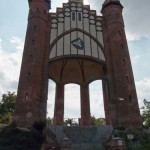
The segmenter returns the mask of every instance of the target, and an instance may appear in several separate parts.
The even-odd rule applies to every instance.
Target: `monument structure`
[[[122,15],[122,11],[123,7],[119,0],[105,0],[101,10],[102,16],[98,16],[95,10],[91,10],[89,5],[84,5],[83,0],[70,0],[66,3],[64,3],[62,8],[57,8],[56,13],[50,12],[51,6],[50,0],[28,0],[29,4],[29,11],[28,24],[25,43],[21,69],[18,90],[16,107],[14,115],[14,120],[18,126],[24,127],[28,127],[36,120],[45,120],[47,111],[48,80],[51,79],[56,83],[56,91],[54,117],[54,121],[55,125],[63,125],[64,119],[64,85],[70,83],[75,83],[80,85],[81,105],[81,111],[80,126],[91,126],[91,124],[89,90],[89,84],[95,80],[102,80],[104,103],[105,116],[107,125],[131,127],[139,127],[142,125],[135,86],[131,64],[124,27],[124,23]]]

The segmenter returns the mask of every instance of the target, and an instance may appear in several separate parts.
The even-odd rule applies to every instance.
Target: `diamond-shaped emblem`
[[[75,48],[80,49],[82,49],[83,51],[84,47],[84,42],[79,38],[76,39],[71,42]]]

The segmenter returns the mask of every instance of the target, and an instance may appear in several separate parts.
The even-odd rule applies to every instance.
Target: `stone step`
[[[60,147],[70,147],[70,149],[68,150],[96,150],[100,149],[101,150],[105,149],[103,145],[110,137],[113,129],[111,126],[91,126],[87,127],[71,126],[70,127],[66,126],[48,126],[45,132],[47,141],[47,144],[54,146],[56,142]]]

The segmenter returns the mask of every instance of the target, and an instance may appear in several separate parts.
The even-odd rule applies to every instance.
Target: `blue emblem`
[[[71,42],[75,48],[83,50],[84,48],[84,42],[79,38],[76,39]]]

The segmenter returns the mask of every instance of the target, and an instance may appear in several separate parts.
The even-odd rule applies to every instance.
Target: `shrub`
[[[44,131],[43,130],[46,126],[46,121],[38,120],[39,121],[35,121],[32,126],[32,127],[40,132]]]

